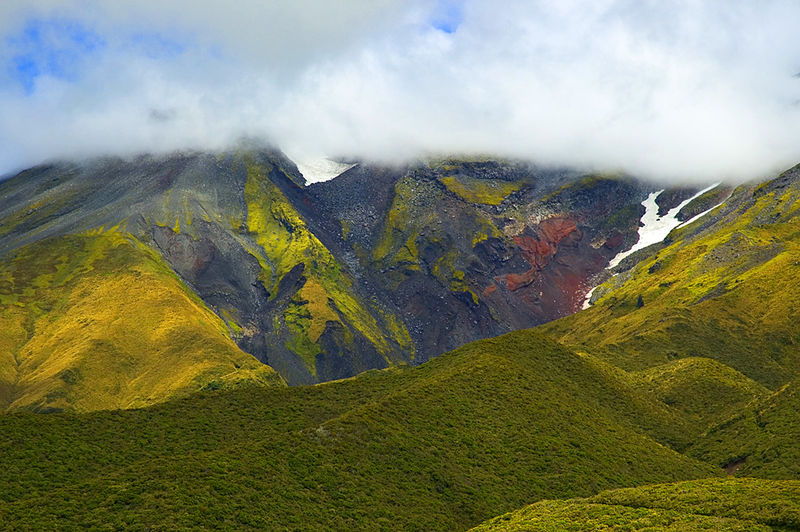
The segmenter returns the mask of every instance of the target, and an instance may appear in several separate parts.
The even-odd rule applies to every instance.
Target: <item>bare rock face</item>
[[[578,311],[594,275],[603,270],[615,253],[635,243],[642,200],[652,188],[627,177],[587,176],[570,170],[541,168],[522,162],[443,160],[391,168],[358,164],[333,180],[306,186],[295,165],[276,150],[254,150],[219,154],[190,153],[130,160],[106,159],[36,168],[0,184],[5,202],[0,207],[0,257],[41,238],[114,227],[151,248],[165,260],[184,283],[229,326],[230,334],[240,347],[274,368],[291,384],[311,383],[350,376],[362,371],[400,363],[418,363],[471,341],[538,324]]]

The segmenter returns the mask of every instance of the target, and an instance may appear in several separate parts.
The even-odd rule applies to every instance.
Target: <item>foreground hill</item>
[[[681,531],[696,530],[741,531],[795,530],[800,529],[800,481],[772,481],[757,479],[707,479],[703,480],[606,491],[589,498],[560,501],[543,501],[493,519],[473,529],[477,531],[526,530],[642,530],[660,530]]]
[[[10,414],[0,417],[0,449],[5,461],[0,476],[0,521],[10,528],[58,528],[104,526],[146,528],[213,526],[244,528],[369,528],[462,529],[540,498],[587,496],[607,488],[719,475],[721,470],[678,454],[665,444],[683,441],[685,427],[675,413],[586,357],[577,355],[534,332],[522,331],[468,345],[415,368],[399,367],[329,384],[285,389],[252,388],[194,396],[147,409],[87,414]]]

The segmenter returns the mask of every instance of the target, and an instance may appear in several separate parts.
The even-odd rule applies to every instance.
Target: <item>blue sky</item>
[[[445,33],[451,34],[457,30],[463,19],[463,2],[456,0],[440,0],[431,15],[430,20],[431,25],[436,29]]]
[[[299,0],[288,2],[193,0],[146,0],[111,2],[99,0],[5,0],[0,3],[0,174],[52,158],[192,149],[223,149],[244,136],[266,139],[291,153],[333,156],[347,154],[388,161],[441,152],[478,152],[679,180],[742,179],[764,175],[800,161],[800,77],[799,3],[789,0],[702,2],[687,0],[644,2],[628,0],[511,0],[501,3],[485,0]]]
[[[26,22],[19,32],[6,37],[7,48],[12,54],[8,66],[12,71],[12,75],[29,95],[34,90],[36,79],[43,75],[73,81],[77,79],[82,62],[90,60],[91,56],[107,46],[106,42],[98,35],[75,20],[32,18]]]

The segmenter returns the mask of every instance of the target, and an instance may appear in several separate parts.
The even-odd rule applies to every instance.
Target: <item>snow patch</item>
[[[705,193],[717,187],[721,183],[715,183],[697,193],[670,210],[662,217],[658,216],[659,207],[656,202],[657,197],[662,193],[663,189],[650,194],[642,203],[646,210],[641,219],[641,225],[638,230],[639,238],[636,244],[628,250],[620,253],[611,260],[608,266],[609,269],[615,267],[626,257],[639,250],[664,240],[672,230],[684,224],[677,217],[678,213],[688,204]],[[692,221],[701,215],[697,215]]]
[[[313,183],[327,181],[332,179],[357,165],[338,162],[324,157],[318,158],[306,158],[293,160],[298,169],[305,179],[307,183]]]
[[[585,310],[587,309],[591,306],[591,302],[590,301],[592,296],[594,292],[598,287],[599,286],[595,286],[585,295],[585,299],[581,308],[581,310]]]
[[[673,229],[686,226],[701,218],[725,203],[730,195],[718,204],[696,215],[684,222],[677,221],[677,213],[692,201],[709,191],[717,187],[721,183],[716,183],[700,191],[671,210],[662,217],[658,216],[658,206],[656,202],[657,197],[662,193],[663,189],[649,194],[642,204],[645,208],[645,212],[641,219],[641,225],[639,229],[639,240],[633,247],[620,253],[611,260],[607,269],[611,269],[617,265],[626,257],[633,253],[650,245],[663,241]],[[591,297],[599,285],[592,288],[586,295],[581,310],[588,309],[591,305]]]

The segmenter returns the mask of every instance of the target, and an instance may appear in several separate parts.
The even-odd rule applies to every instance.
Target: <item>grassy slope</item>
[[[635,384],[646,393],[685,414],[685,418],[701,427],[706,428],[741,411],[745,406],[756,399],[765,397],[770,393],[766,388],[729,367],[708,358],[695,358],[689,357],[631,374]]]
[[[710,429],[688,452],[693,455],[713,463],[724,465],[744,460],[737,472],[740,475],[749,475],[768,478],[800,478],[800,421],[797,416],[800,411],[800,381],[795,380],[774,394],[743,409],[736,415]]]
[[[615,278],[600,290],[605,292],[590,309],[544,326],[544,330],[568,345],[575,345],[627,370],[645,370],[677,358],[708,357],[728,365],[769,388],[776,389],[800,374],[800,334],[795,325],[800,319],[800,218],[796,217],[799,208],[800,190],[795,182],[780,186],[768,185],[758,190],[739,190],[737,198],[745,198],[717,224],[695,236],[685,230],[673,232],[674,243]],[[645,305],[640,308],[636,304],[640,294]]]
[[[55,416],[9,415],[0,418],[0,448],[5,466],[0,474],[0,519],[12,526],[100,525],[178,527],[204,526],[253,527],[455,529],[474,525],[489,517],[544,497],[585,496],[610,487],[711,476],[718,470],[691,460],[659,444],[634,428],[648,420],[649,432],[662,439],[674,438],[675,420],[663,406],[642,397],[632,401],[637,392],[582,358],[537,334],[525,331],[468,345],[417,368],[398,368],[313,387],[242,390],[194,397],[143,410]]]
[[[542,501],[483,523],[474,530],[575,530],[602,529],[625,530],[747,530],[800,529],[800,481],[773,481],[757,479],[706,479],[701,480],[606,491],[590,498],[561,501]]]
[[[273,371],[238,349],[230,339],[225,325],[195,296],[177,278],[156,254],[119,230],[101,231],[49,239],[23,248],[0,263],[0,330],[7,331],[0,341],[0,408],[45,410],[72,409],[83,411],[143,406],[199,390],[206,385],[218,387],[244,383],[283,384]]]
[[[800,319],[800,234],[798,169],[793,169],[771,182],[736,192],[733,205],[717,223],[695,235],[685,229],[672,233],[673,243],[601,288],[602,296],[591,309],[542,327],[567,345],[576,346],[629,371],[635,385],[685,414],[685,419],[699,430],[697,442],[682,450],[700,459],[736,470],[736,474],[773,478],[800,478],[797,378],[800,367],[800,336],[796,325]],[[639,309],[635,302],[641,293],[645,305]],[[778,392],[772,394],[761,385]]]

